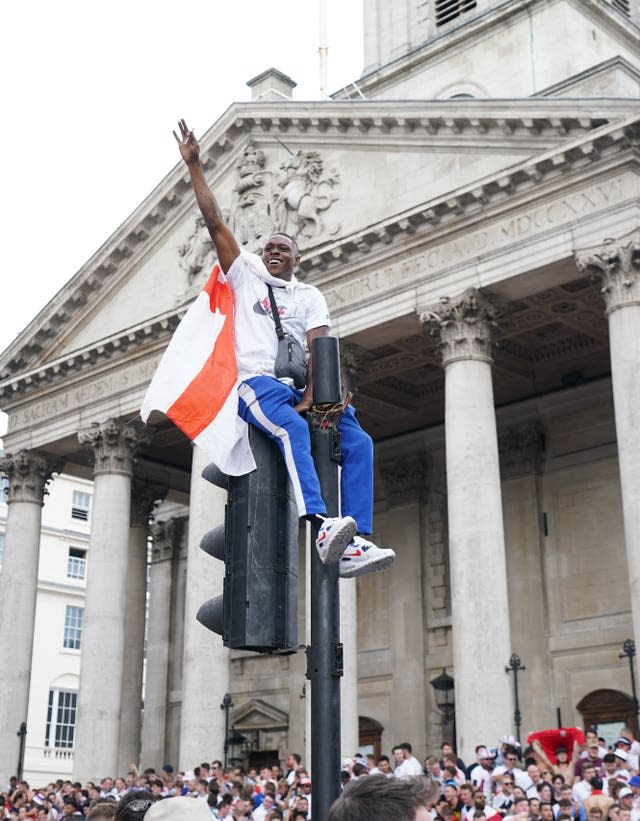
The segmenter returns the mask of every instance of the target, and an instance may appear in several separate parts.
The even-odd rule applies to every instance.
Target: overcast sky
[[[318,99],[319,0],[193,0],[186,2],[159,0],[20,0],[2,4],[0,62],[3,81],[3,126],[0,132],[3,166],[3,214],[1,235],[0,346],[1,352],[176,164],[178,157],[171,131],[179,117],[185,117],[198,136],[217,120],[232,102],[251,99],[245,82],[272,65],[296,80],[295,100]],[[362,29],[362,0],[326,0],[329,92],[359,77],[363,66]]]

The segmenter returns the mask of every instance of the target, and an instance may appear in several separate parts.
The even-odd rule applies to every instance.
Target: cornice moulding
[[[485,205],[501,195],[508,196],[514,187],[528,180],[534,183],[577,162],[591,162],[595,152],[624,137],[624,129],[636,123],[640,102],[616,100],[599,101],[540,98],[510,101],[478,100],[433,101],[342,101],[290,103],[255,102],[234,104],[201,139],[203,163],[209,172],[224,154],[225,165],[233,160],[230,150],[241,136],[251,134],[253,139],[264,139],[274,130],[280,134],[285,125],[308,138],[314,131],[325,136],[332,130],[344,138],[345,129],[358,131],[358,141],[364,144],[374,134],[393,138],[395,132],[417,140],[423,148],[427,137],[445,133],[457,140],[480,135],[484,141],[493,133],[501,139],[550,135],[564,139],[577,137],[562,148],[557,146],[504,174],[504,181],[482,182],[405,216],[338,242],[310,249],[302,272],[328,268],[332,261],[340,261],[379,242],[390,243],[396,234],[411,233],[425,224],[438,224],[446,214],[461,215],[472,205]],[[46,349],[48,341],[82,309],[98,289],[109,289],[120,280],[151,239],[155,240],[162,225],[176,219],[191,205],[191,188],[183,164],[177,165],[162,182],[0,356],[0,379],[25,367]],[[610,123],[610,119],[623,117],[620,123]]]

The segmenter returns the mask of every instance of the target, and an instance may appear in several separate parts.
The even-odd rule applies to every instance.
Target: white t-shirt
[[[398,778],[406,778],[417,775],[422,775],[422,767],[418,759],[411,755],[410,757],[401,762],[394,770],[394,776]]]
[[[255,266],[262,263],[260,258],[242,251],[232,264],[226,276],[234,295],[235,312],[234,331],[239,381],[258,375],[273,375],[278,343],[266,281],[255,273]],[[271,282],[283,329],[305,346],[307,331],[322,326],[330,326],[329,312],[324,298],[318,289],[311,285],[299,282],[293,275],[290,282],[276,279],[265,270],[266,278]]]

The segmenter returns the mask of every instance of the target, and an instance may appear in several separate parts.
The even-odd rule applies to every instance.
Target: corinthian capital
[[[132,475],[133,458],[137,449],[150,441],[151,432],[144,428],[130,424],[125,424],[113,419],[103,423],[93,423],[92,427],[78,433],[79,442],[93,450],[94,460],[94,475],[109,473]]]
[[[492,363],[491,348],[492,332],[500,315],[499,309],[488,298],[475,288],[469,288],[457,297],[443,297],[438,305],[419,312],[420,321],[431,328],[431,333],[439,338],[439,343],[442,353],[443,366],[460,359],[474,359]]]
[[[142,479],[134,478],[132,482],[131,493],[131,504],[130,523],[132,527],[143,527],[147,525],[150,516],[155,505],[164,499],[168,490],[167,485],[154,484]]]
[[[156,521],[151,527],[151,534],[153,543],[152,548],[152,556],[151,561],[154,563],[168,559],[173,557],[176,535],[177,531],[175,519],[172,518],[165,521]]]
[[[32,502],[42,506],[47,492],[46,488],[54,472],[59,472],[61,468],[55,461],[36,453],[24,450],[14,456],[8,455],[0,461],[0,472],[5,474],[9,480],[9,486],[7,503],[20,502]]]
[[[359,376],[366,371],[367,366],[373,358],[370,352],[351,343],[346,340],[340,340],[340,355],[343,387],[347,390],[354,391],[357,386]]]
[[[418,451],[410,454],[387,455],[383,457],[380,463],[380,471],[386,498],[390,506],[405,504],[419,500],[422,493],[426,488],[429,471],[428,459],[426,454]]]
[[[575,255],[576,266],[581,273],[587,273],[601,282],[601,292],[605,301],[607,315],[617,309],[633,304],[640,305],[640,231],[636,230],[617,240],[610,238],[604,240],[602,244],[578,251]]]

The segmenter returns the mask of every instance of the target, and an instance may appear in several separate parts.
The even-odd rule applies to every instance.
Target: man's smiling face
[[[288,281],[290,280],[295,268],[299,264],[300,257],[296,243],[292,239],[285,235],[279,234],[275,234],[268,238],[262,253],[262,259],[269,273],[278,278]]]

